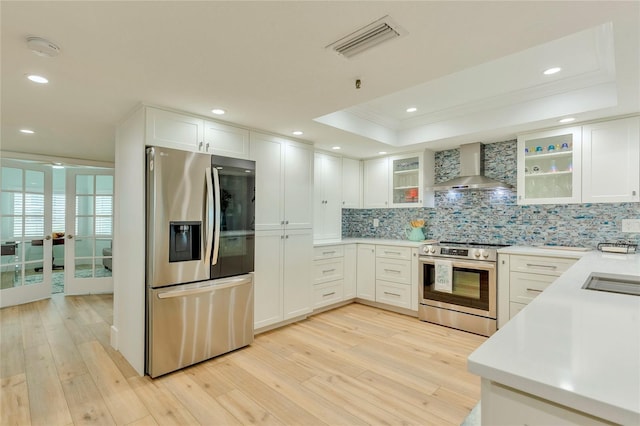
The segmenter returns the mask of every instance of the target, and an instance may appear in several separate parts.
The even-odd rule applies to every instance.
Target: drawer
[[[556,276],[550,275],[531,274],[518,272],[510,272],[510,301],[514,302],[527,304],[532,300],[551,284],[556,278]]]
[[[409,285],[399,284],[391,282],[376,280],[376,301],[378,302],[405,308],[411,309],[411,286]]]
[[[315,260],[313,263],[314,267],[314,284],[316,284],[342,279],[344,275],[344,259],[340,258],[338,259]]]
[[[512,255],[510,261],[510,270],[520,272],[528,272],[532,273],[559,276],[575,263],[577,259],[551,257],[531,256],[522,256]]]
[[[516,315],[523,309],[527,306],[526,304],[511,302],[510,303],[510,315],[510,319],[514,317]]]
[[[344,256],[344,247],[341,245],[335,245],[337,246],[332,246],[314,247],[314,259],[322,259],[335,258],[339,258]]]
[[[314,300],[314,308],[316,308],[328,305],[342,301],[343,297],[343,280],[339,280],[316,285],[313,286]]]
[[[404,284],[411,284],[411,261],[389,259],[383,258],[376,258],[376,280],[381,280]]]
[[[392,246],[376,245],[376,257],[411,260],[411,247],[400,247]]]

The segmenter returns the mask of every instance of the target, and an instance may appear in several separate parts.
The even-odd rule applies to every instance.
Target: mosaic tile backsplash
[[[539,245],[544,244],[595,248],[599,242],[625,240],[640,244],[640,234],[621,232],[621,219],[640,219],[640,203],[536,205],[519,206],[516,202],[516,189],[509,191],[486,191],[476,190],[456,193],[436,192],[435,208],[381,209],[342,209],[342,234],[343,238],[354,237],[407,239],[406,231],[411,220],[422,219],[426,221],[425,232],[426,237],[444,241],[462,241],[515,245]],[[516,187],[517,162],[516,157],[516,140],[485,145],[485,175]],[[435,182],[443,182],[459,175],[459,149],[454,149],[435,153]],[[374,217],[379,219],[380,226],[376,228],[372,226]]]

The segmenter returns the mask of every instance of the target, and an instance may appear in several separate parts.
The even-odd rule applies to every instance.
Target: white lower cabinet
[[[375,301],[376,297],[376,279],[375,275],[376,249],[376,245],[364,244],[357,244],[357,298],[371,301]]]
[[[412,273],[411,248],[407,247],[399,247],[378,245],[376,248],[376,265],[375,269],[376,277],[375,301],[408,309],[412,307]]]
[[[355,298],[357,294],[357,244],[349,244],[343,246],[344,250],[344,282],[343,299],[347,300]]]
[[[344,278],[344,251],[342,246],[331,246],[329,247],[320,247],[314,249],[313,284],[313,305],[314,309],[326,306],[343,300]]]
[[[255,309],[254,328],[259,329],[289,319],[305,315],[312,311],[313,298],[311,270],[313,254],[313,238],[311,229],[256,231],[255,246]]]
[[[502,327],[536,297],[541,293],[559,276],[575,263],[577,259],[566,257],[508,254],[498,254],[498,328]]]

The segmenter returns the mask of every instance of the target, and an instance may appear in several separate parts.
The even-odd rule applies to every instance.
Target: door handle
[[[67,235],[67,239],[73,239],[73,235],[69,234]]]
[[[219,248],[220,242],[220,232],[221,210],[221,195],[218,170],[216,167],[212,168],[213,176],[214,202],[214,235],[212,260],[211,265],[216,265],[218,261]]]
[[[247,284],[252,283],[252,278],[244,276],[239,278],[235,277],[233,279],[223,280],[216,280],[216,281],[204,286],[178,290],[174,290],[158,293],[157,296],[159,299],[163,299],[179,297],[215,291]]]

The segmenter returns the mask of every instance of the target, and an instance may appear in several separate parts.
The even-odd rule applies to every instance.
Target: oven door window
[[[452,293],[435,291],[435,268],[433,264],[423,264],[424,290],[423,294],[425,300],[431,300],[479,309],[489,311],[489,289],[490,271],[488,270],[460,267],[453,266],[452,283]]]

